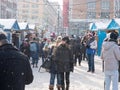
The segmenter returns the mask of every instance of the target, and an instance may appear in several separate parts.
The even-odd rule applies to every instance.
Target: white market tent
[[[36,25],[34,24],[28,24],[28,27],[30,31],[30,33],[34,33],[36,29]]]
[[[120,19],[112,19],[107,28],[107,30],[116,30],[114,29],[119,30],[120,26]]]
[[[7,34],[7,37],[10,42],[12,42],[12,32],[15,31],[21,30],[20,29],[18,23],[16,19],[0,19],[0,24],[4,26],[3,29]]]
[[[20,28],[20,30],[28,30],[29,28],[28,23],[26,22],[18,22],[18,24]]]
[[[36,29],[36,25],[34,24],[28,24],[29,29],[31,30],[35,30]]]
[[[18,30],[20,29],[18,23],[16,19],[0,19],[0,24],[4,26],[4,29],[5,31]]]
[[[103,21],[98,21],[91,23],[90,23],[89,27],[90,25],[90,30],[92,31],[105,30],[106,30],[106,29],[111,21],[112,20],[103,20],[105,21],[101,20]]]

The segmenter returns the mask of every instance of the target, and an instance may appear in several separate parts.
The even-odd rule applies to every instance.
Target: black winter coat
[[[28,57],[23,54],[18,50],[15,48],[10,44],[6,44],[2,46],[0,46],[0,89],[3,90],[25,90],[25,85],[28,84],[32,83],[33,79],[33,76],[29,61]]]
[[[68,47],[62,44],[58,47],[57,48],[55,54],[55,59],[57,64],[57,68],[58,72],[68,72],[73,71],[73,59],[71,51]]]

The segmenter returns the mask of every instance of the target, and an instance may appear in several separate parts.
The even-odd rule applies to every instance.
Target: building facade
[[[115,6],[117,10],[119,8],[119,6],[116,6],[116,3],[120,2],[120,0],[73,0],[75,1],[71,0],[70,1],[69,7],[70,11],[70,17],[73,19],[109,19],[114,18],[116,14],[115,11]]]
[[[17,8],[17,0],[0,0],[0,18],[3,19],[16,18]]]
[[[37,24],[35,25],[41,24],[43,15],[43,6],[45,6],[41,4],[44,4],[43,0],[18,0],[17,5],[17,17],[18,21],[22,22],[25,21],[27,22]]]
[[[107,20],[115,18],[120,18],[120,0],[69,0],[69,26],[70,34],[75,34],[79,35],[82,34],[80,33],[89,29],[89,23],[94,22],[97,20]]]
[[[58,5],[59,7],[58,3],[54,3],[50,2],[47,0],[19,0],[17,5],[18,5],[17,11],[17,15],[18,21],[22,21],[20,22],[27,21],[29,23],[34,23],[38,28],[40,33],[41,32],[45,34],[45,36],[47,36],[51,34],[49,33],[53,33],[51,32],[56,31],[56,27],[58,26]]]
[[[115,0],[115,5],[114,9],[115,11],[114,10],[115,16],[116,18],[120,18],[120,0]]]

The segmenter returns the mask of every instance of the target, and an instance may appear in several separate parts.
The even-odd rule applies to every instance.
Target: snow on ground
[[[104,90],[104,73],[102,71],[102,63],[101,59],[97,56],[95,58],[95,73],[87,72],[88,68],[87,68],[88,66],[87,61],[82,61],[81,66],[76,65],[73,73],[71,73],[70,78],[70,90]],[[32,84],[26,86],[26,90],[50,90],[48,89],[49,85],[50,74],[43,69],[42,68],[40,72],[38,72],[38,69],[40,68],[32,68],[34,76],[34,80]],[[39,60],[39,67],[41,63],[41,60]],[[55,85],[54,90],[57,90]],[[120,85],[119,83],[119,87],[120,89]],[[56,84],[56,81],[55,82]]]

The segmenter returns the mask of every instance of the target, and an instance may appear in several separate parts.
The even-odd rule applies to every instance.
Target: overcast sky
[[[61,6],[63,4],[63,0],[48,0],[53,2],[54,2],[54,1],[59,3]]]
[[[58,2],[60,4],[61,8],[62,10],[63,8],[62,4],[63,6],[63,0],[50,0],[48,1],[54,2]]]

